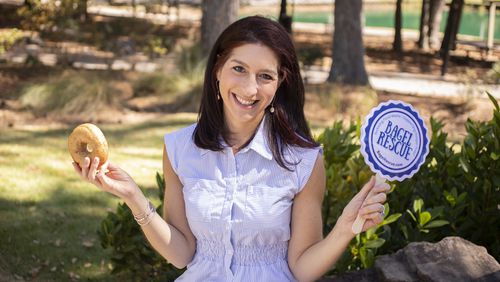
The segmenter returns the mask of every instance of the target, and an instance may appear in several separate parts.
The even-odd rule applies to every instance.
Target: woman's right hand
[[[86,157],[82,168],[75,162],[72,163],[75,170],[80,176],[84,180],[93,184],[102,190],[108,192],[125,200],[131,198],[140,191],[140,189],[133,179],[123,170],[117,166],[107,161],[100,167],[99,172],[97,168],[100,160],[96,157],[91,164],[89,157]]]

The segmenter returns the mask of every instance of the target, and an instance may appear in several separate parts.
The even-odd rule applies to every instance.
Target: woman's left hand
[[[372,176],[370,180],[364,186],[351,200],[344,209],[339,221],[343,229],[344,228],[348,228],[350,233],[354,234],[351,228],[358,215],[366,220],[361,231],[365,231],[379,224],[383,221],[384,217],[383,210],[384,212],[384,205],[387,195],[390,189],[390,185],[384,182],[375,185],[375,176]]]

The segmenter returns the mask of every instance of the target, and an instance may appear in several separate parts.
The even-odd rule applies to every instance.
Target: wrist
[[[134,215],[141,214],[145,212],[148,208],[149,203],[147,198],[145,196],[140,189],[137,189],[137,192],[134,193],[123,199],[126,204],[130,209]]]
[[[335,238],[335,240],[347,241],[348,244],[356,235],[352,230],[352,223],[349,223],[351,222],[345,220],[343,216],[341,215],[338,219],[336,224],[328,236],[331,236]]]

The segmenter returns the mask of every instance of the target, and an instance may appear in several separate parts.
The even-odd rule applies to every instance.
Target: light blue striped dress
[[[187,266],[187,270],[175,281],[295,281],[287,262],[287,252],[290,235],[291,210],[294,198],[307,182],[321,147],[310,149],[294,147],[284,156],[289,160],[300,161],[292,172],[286,170],[279,166],[274,159],[265,137],[264,122],[262,122],[249,145],[234,155],[230,147],[226,146],[223,151],[217,152],[199,148],[194,143],[192,136],[196,124],[165,135],[164,139],[171,164],[183,185],[183,192],[188,223],[197,240],[194,258]]]

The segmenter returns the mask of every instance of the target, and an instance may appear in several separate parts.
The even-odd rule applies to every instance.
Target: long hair
[[[290,36],[287,32],[279,23],[261,16],[251,16],[239,20],[233,23],[224,30],[215,43],[208,58],[197,125],[193,134],[194,142],[198,147],[215,151],[219,151],[223,149],[219,138],[225,134],[225,125],[222,101],[217,99],[218,91],[216,80],[217,71],[221,68],[229,57],[233,49],[242,45],[260,43],[273,50],[278,59],[279,65],[278,75],[280,83],[275,95],[273,105],[275,110],[271,114],[268,107],[265,111],[265,127],[268,142],[274,158],[281,167],[291,170],[287,165],[297,164],[284,158],[284,152],[290,146],[295,146],[311,148],[319,146],[313,139],[304,115],[304,87],[294,46]]]

